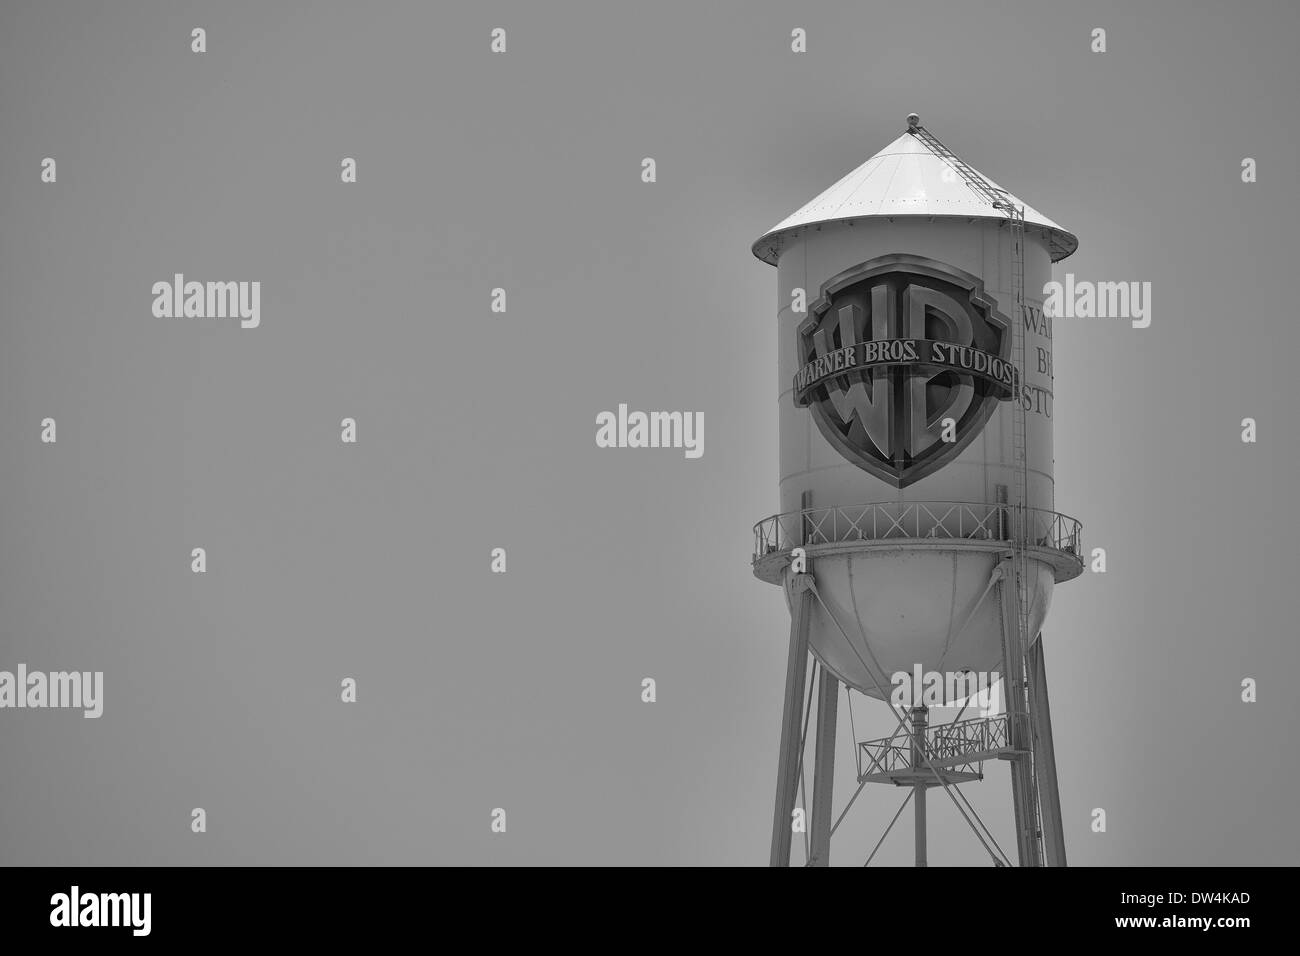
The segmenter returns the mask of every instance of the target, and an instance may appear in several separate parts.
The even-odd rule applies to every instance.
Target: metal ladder
[[[956,172],[970,190],[1007,217],[1011,247],[1011,282],[1015,303],[1012,325],[1011,357],[1016,373],[1012,403],[1013,486],[1010,503],[1011,517],[1011,554],[1016,632],[1012,637],[1014,647],[1007,648],[1005,665],[1009,671],[1003,687],[1008,690],[1006,704],[1010,732],[1017,748],[1033,753],[1027,665],[1031,642],[1027,547],[1031,543],[1028,495],[1027,416],[1022,390],[1027,359],[1025,328],[1026,318],[1024,248],[1025,224],[1023,206],[1017,206],[1008,192],[993,184],[949,149],[920,124],[915,114],[908,117],[909,132]],[[1044,858],[1036,770],[1030,757],[1019,774],[1013,767],[1013,787],[1017,793],[1017,803],[1030,811],[1031,819],[1021,820],[1017,806],[1017,825],[1023,860],[1030,865],[1042,865]]]
[[[909,127],[908,132],[923,142],[931,152],[948,164],[962,179],[969,188],[995,208],[1004,211],[1012,206],[1009,193],[994,185],[945,146],[919,123]]]

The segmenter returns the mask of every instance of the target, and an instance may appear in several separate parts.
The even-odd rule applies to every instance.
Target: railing
[[[952,502],[887,502],[806,510],[775,515],[756,523],[754,560],[795,547],[857,541],[879,541],[897,539],[953,539],[1011,541],[1023,534],[1028,546],[1052,549],[1077,557],[1081,556],[1081,523],[1074,518],[1042,509],[1020,509],[1007,504]]]
[[[932,744],[927,742],[926,756],[930,759],[928,765],[924,759],[917,765],[913,764],[911,743],[905,735],[901,735],[892,743],[888,738],[860,743],[864,758],[860,779],[871,776],[884,777],[902,777],[925,771],[931,767],[952,773],[982,775],[983,757],[974,757],[968,760],[954,759],[952,753],[942,758],[935,753]]]
[[[975,717],[953,723],[935,725],[925,728],[925,754],[931,766],[955,772],[982,774],[982,762],[1013,748],[1011,731],[1012,721],[1027,721],[1026,715],[1001,715],[990,717]],[[864,757],[862,775],[899,776],[915,770],[927,769],[924,761],[918,766],[913,765],[913,743],[905,731],[893,737],[866,741],[859,744]]]
[[[1023,722],[1026,716],[1017,714],[990,718],[980,717],[969,718],[955,723],[942,724],[929,728],[927,744],[928,753],[932,762],[945,761],[976,754],[984,754],[1011,748],[1011,721]]]
[[[905,734],[897,737],[862,742],[860,746],[866,759],[863,764],[863,775],[878,774],[889,775],[912,769],[911,751],[913,746]]]

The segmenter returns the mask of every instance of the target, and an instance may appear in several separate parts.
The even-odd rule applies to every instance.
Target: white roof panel
[[[882,216],[913,216],[1006,219],[1006,215],[966,184],[960,175],[916,135],[904,134],[762,236],[752,247],[755,257],[775,265],[785,238],[804,227],[826,222]],[[1027,230],[1037,226],[1046,236],[1053,261],[1058,261],[1076,251],[1078,238],[1015,196],[1015,204],[1023,206]]]

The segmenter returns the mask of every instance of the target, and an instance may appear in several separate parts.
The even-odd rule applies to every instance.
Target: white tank
[[[869,696],[886,697],[896,671],[1000,671],[1003,610],[990,576],[1009,551],[1010,515],[1005,505],[1014,492],[1013,400],[1025,405],[1031,571],[1031,633],[1037,635],[1050,604],[1053,584],[1081,573],[1079,524],[1056,513],[1053,476],[1051,326],[1042,314],[1042,291],[1054,262],[1075,251],[1076,237],[1025,205],[1025,313],[1015,317],[1011,229],[1007,217],[968,185],[956,168],[909,131],[757,241],[753,254],[778,268],[778,381],[780,449],[780,514],[756,525],[755,574],[773,583],[783,580],[793,546],[804,546],[819,593],[832,614],[814,601],[810,649],[840,679]],[[1024,323],[1027,368],[1018,380],[1011,350],[1013,319]]]

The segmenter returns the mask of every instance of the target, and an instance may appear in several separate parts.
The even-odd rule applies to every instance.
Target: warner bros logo
[[[795,405],[808,407],[823,436],[850,462],[895,487],[904,488],[945,466],[966,448],[995,411],[998,402],[1019,392],[1019,380],[1011,361],[1011,327],[978,277],[934,260],[892,253],[855,266],[828,280],[798,330],[800,368],[795,377]],[[944,441],[945,421],[950,418],[955,424]]]

